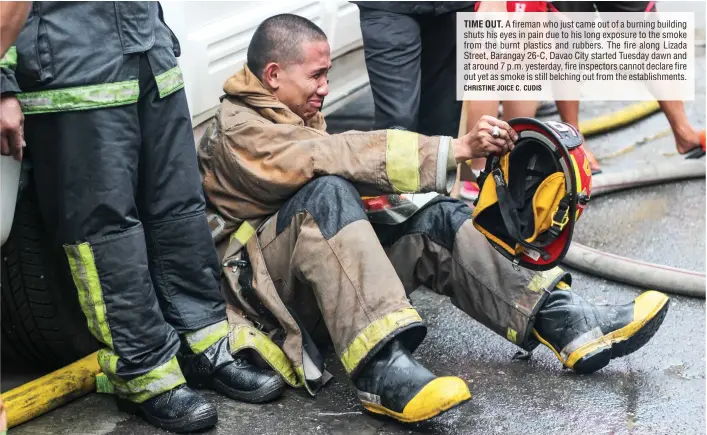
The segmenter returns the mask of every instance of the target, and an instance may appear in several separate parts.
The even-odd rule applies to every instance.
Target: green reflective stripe
[[[91,332],[98,340],[112,348],[113,344],[111,334],[106,316],[106,308],[91,246],[87,243],[76,245],[64,245],[73,279],[78,291],[80,305],[87,319],[88,327]]]
[[[164,392],[168,391],[186,382],[176,357],[173,357],[168,361],[145,374],[133,379],[126,381],[120,378],[116,374],[116,370],[118,357],[111,351],[103,348],[98,354],[99,364],[103,372],[111,383],[116,394],[133,402],[141,403]]]
[[[134,103],[138,101],[139,91],[139,85],[137,80],[131,80],[122,82],[85,86],[72,88],[23,93],[16,95],[22,106],[24,114],[32,114],[47,113],[63,111],[84,110],[110,107]]]
[[[228,334],[228,324],[226,320],[217,323],[186,334],[185,333],[185,338],[192,351],[197,354],[201,353],[214,344],[219,340]]]
[[[418,149],[419,141],[419,134],[400,130],[387,130],[386,170],[389,179],[396,191],[403,192],[418,192],[420,187],[419,166],[419,153]]]
[[[115,389],[113,384],[104,373],[99,373],[95,376],[96,386],[96,392],[106,394],[115,394]]]
[[[391,312],[379,319],[369,324],[362,332],[357,335],[341,356],[341,360],[348,374],[352,373],[358,365],[379,342],[387,337],[395,331],[414,323],[423,321],[416,310],[412,308],[407,308],[400,310]]]
[[[229,333],[229,342],[231,353],[234,354],[243,349],[247,348],[255,350],[271,368],[278,372],[287,383],[294,387],[298,387],[302,385],[298,378],[289,360],[282,350],[264,334],[255,328],[248,326],[237,326]]]
[[[0,67],[15,69],[17,62],[17,52],[15,46],[11,46],[6,53],[0,60]]]
[[[98,351],[98,362],[102,372],[109,376],[114,377],[117,371],[118,356],[111,350],[107,349],[102,349]]]
[[[160,96],[162,98],[184,87],[184,84],[182,72],[179,66],[175,67],[155,77]]]

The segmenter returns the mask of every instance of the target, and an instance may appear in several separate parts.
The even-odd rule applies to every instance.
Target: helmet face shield
[[[588,203],[591,191],[591,172],[588,160],[581,147],[583,140],[581,134],[569,124],[553,122],[543,122],[528,118],[517,118],[508,122],[520,136],[512,152],[500,157],[488,157],[486,169],[479,178],[480,194],[475,205],[473,220],[475,227],[504,255],[513,261],[530,269],[545,270],[552,268],[564,257],[571,240],[574,224]]]

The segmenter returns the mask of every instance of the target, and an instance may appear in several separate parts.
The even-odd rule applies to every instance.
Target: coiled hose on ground
[[[562,262],[568,266],[592,275],[640,287],[654,289],[676,294],[704,299],[706,286],[705,273],[692,271],[644,262],[604,252],[573,242]],[[680,162],[664,162],[657,164],[647,164],[641,168],[622,172],[602,174],[594,177],[591,194],[592,198],[615,191],[655,184],[663,182],[705,177],[706,168],[704,159]]]

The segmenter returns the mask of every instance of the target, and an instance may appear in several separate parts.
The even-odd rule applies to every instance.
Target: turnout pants
[[[116,387],[116,393],[138,403],[185,383],[175,356],[180,346],[180,333],[194,352],[202,351],[226,335],[225,306],[219,286],[217,256],[204,213],[205,206],[197,164],[190,117],[183,89],[161,99],[146,56],[141,55],[139,79],[140,93],[137,104],[95,110],[52,113],[27,116],[26,139],[34,166],[34,178],[44,223],[57,248],[63,247],[90,332],[107,347],[99,352],[99,365]]]
[[[448,13],[441,15],[408,15],[360,7],[360,17],[366,63],[375,106],[373,130],[397,127],[431,136],[440,135],[456,137],[458,133],[462,104],[456,97],[456,13]]]
[[[331,338],[337,354],[350,376],[354,376],[365,361],[396,334],[413,350],[424,336],[425,328],[411,319],[417,315],[406,295],[422,285],[451,298],[452,302],[470,316],[517,345],[527,348],[534,317],[546,296],[565,275],[560,269],[538,273],[518,268],[491,247],[487,240],[472,225],[470,208],[460,201],[443,197],[419,211],[405,222],[397,225],[373,225],[368,221],[359,194],[349,182],[335,176],[323,176],[309,183],[287,202],[277,215],[262,227],[259,240],[268,271],[284,304],[296,312],[303,326],[315,336],[323,327]]]

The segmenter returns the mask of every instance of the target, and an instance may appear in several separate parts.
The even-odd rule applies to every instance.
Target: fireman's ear
[[[272,90],[277,90],[280,86],[280,81],[282,72],[283,72],[281,67],[278,63],[274,62],[269,62],[263,70],[262,77],[263,84],[267,87]]]

